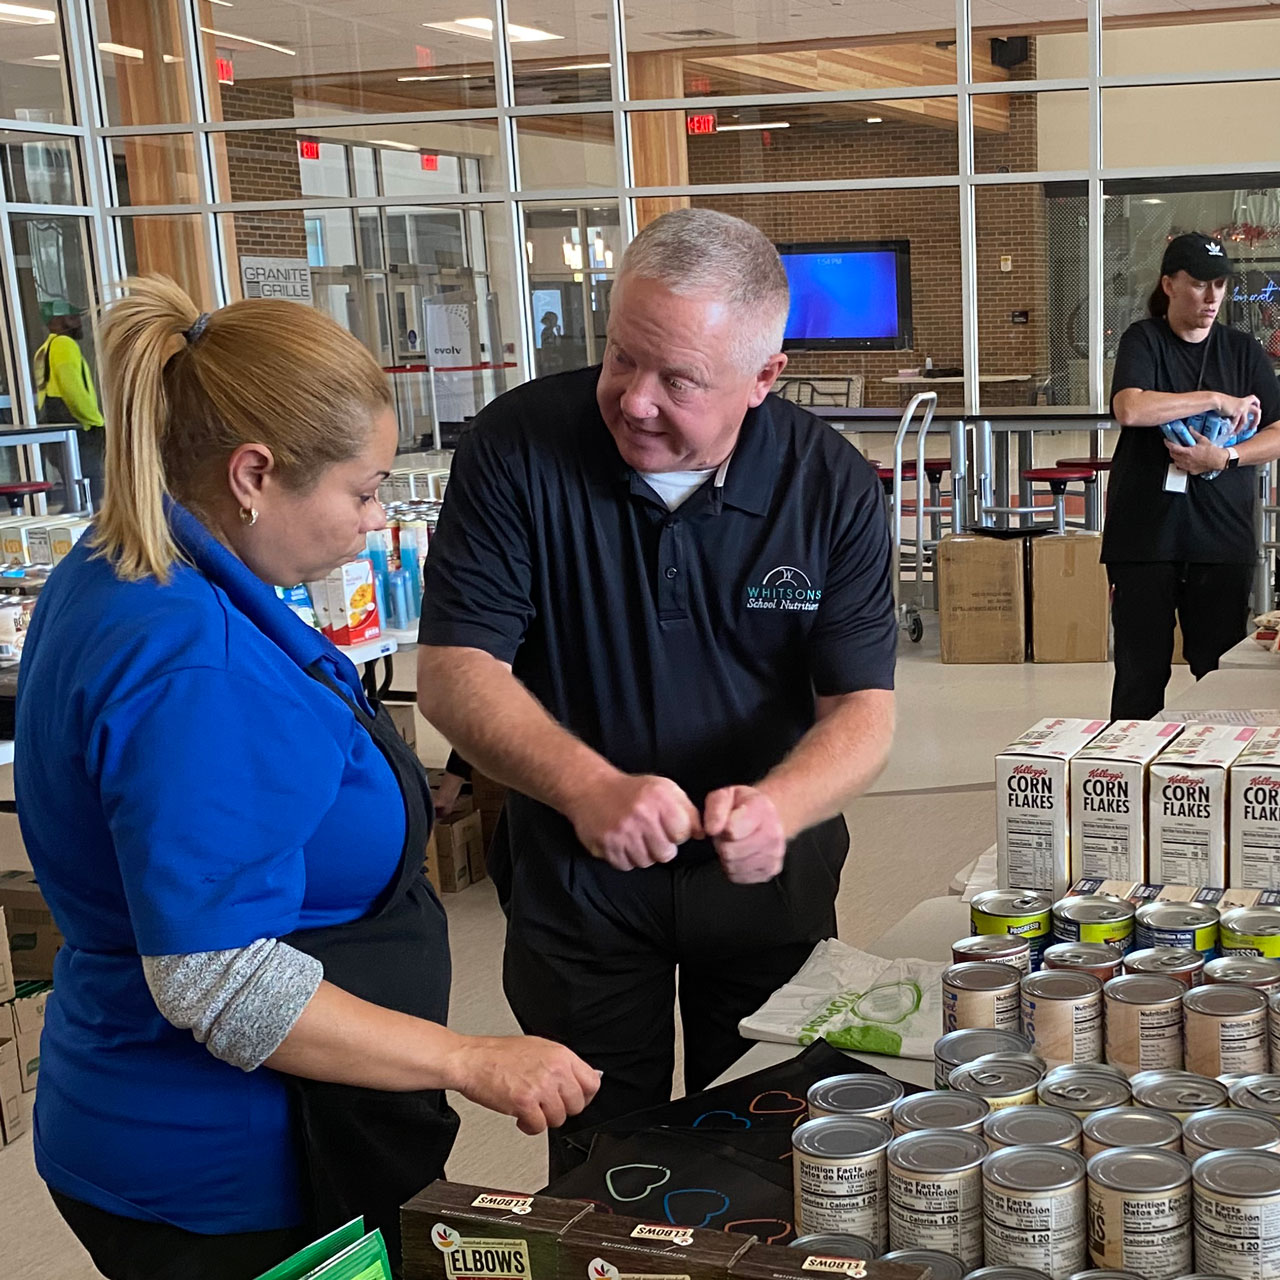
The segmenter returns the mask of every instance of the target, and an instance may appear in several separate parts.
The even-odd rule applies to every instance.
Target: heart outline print
[[[753,1098],[748,1107],[749,1113],[760,1115],[787,1115],[804,1112],[807,1107],[807,1102],[786,1090],[775,1089],[765,1091]],[[793,1105],[779,1106],[762,1105],[766,1100],[781,1099]]]
[[[780,1219],[748,1219],[732,1221],[724,1225],[723,1230],[728,1233],[742,1228],[771,1227],[776,1229],[773,1234],[766,1236],[755,1230],[746,1230],[745,1234],[757,1235],[763,1244],[773,1244],[783,1240],[794,1231],[794,1226],[791,1222]]]
[[[719,1190],[707,1188],[680,1188],[665,1193],[663,1200],[663,1214],[672,1225],[689,1226],[699,1229],[706,1228],[714,1218],[722,1216],[730,1207],[730,1198]],[[672,1213],[671,1204],[675,1198],[684,1195],[702,1195],[719,1196],[722,1203],[719,1209],[705,1214],[703,1220],[698,1223],[678,1223]]]
[[[649,1194],[667,1183],[671,1177],[671,1170],[663,1166],[644,1163],[633,1163],[614,1167],[605,1173],[605,1186],[610,1196],[619,1203],[629,1203],[644,1199]],[[615,1176],[630,1170],[647,1170],[662,1174],[662,1177],[649,1182],[637,1195],[624,1196],[619,1194],[614,1183]]]
[[[742,1116],[733,1111],[725,1109],[707,1111],[699,1116],[693,1123],[692,1127],[697,1128],[705,1121],[712,1117],[721,1116],[740,1122],[744,1130],[752,1129],[752,1121],[747,1117]]]

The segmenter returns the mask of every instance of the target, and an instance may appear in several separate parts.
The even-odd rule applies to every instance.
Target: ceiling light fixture
[[[592,70],[601,69],[609,69],[611,65],[609,61],[587,63],[569,64],[547,67],[533,67],[521,68],[522,73],[559,72]]]
[[[479,17],[469,17],[443,22],[427,23],[421,24],[427,28],[488,40],[493,40],[494,25],[491,19]],[[536,42],[563,39],[563,36],[540,29],[508,23],[506,29],[509,42],[514,43]]]
[[[397,77],[397,83],[431,82],[461,80],[469,80],[476,77],[471,73],[464,74],[447,74],[416,76],[418,75]]]
[[[202,26],[201,31],[207,34],[223,39],[263,48],[290,56],[297,56],[296,50],[265,41]]]
[[[1164,203],[1163,199],[1157,198],[1145,198],[1140,202],[1146,205],[1161,205]]]
[[[383,147],[406,151],[418,152],[420,149],[418,146],[393,140],[370,140],[368,145],[373,146]]]
[[[878,124],[883,122],[883,117],[869,117],[866,119],[866,123],[871,124]]]
[[[210,0],[210,3],[218,5],[222,7],[234,7],[233,0]]]
[[[55,11],[8,3],[0,3],[0,21],[23,25],[49,25],[56,21]]]
[[[31,61],[38,62],[61,62],[61,55],[56,53],[37,55],[32,57]]]
[[[727,124],[718,124],[715,131],[719,133],[729,131],[757,131],[762,130],[785,129],[790,127],[790,122],[780,121],[772,122]]]
[[[99,42],[98,49],[103,52],[137,60],[143,60],[145,56],[142,49],[112,42]]]

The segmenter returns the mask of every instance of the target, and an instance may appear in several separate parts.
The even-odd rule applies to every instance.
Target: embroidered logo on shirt
[[[765,574],[758,585],[747,585],[746,608],[751,609],[810,612],[818,610],[822,595],[822,587],[814,585],[806,573],[795,566],[779,565]]]

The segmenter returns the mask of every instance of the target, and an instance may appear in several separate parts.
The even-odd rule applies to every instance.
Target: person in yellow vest
[[[102,498],[105,450],[104,419],[100,409],[91,370],[80,346],[83,330],[81,313],[64,310],[52,315],[48,321],[49,335],[33,357],[37,417],[40,424],[78,424],[82,432],[79,443],[82,474],[91,482],[92,497],[96,501]],[[76,495],[67,493],[68,507],[76,506]]]

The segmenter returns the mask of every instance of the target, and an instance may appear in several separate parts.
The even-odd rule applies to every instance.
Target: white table
[[[1219,660],[1219,669],[1256,669],[1271,672],[1280,677],[1280,653],[1271,652],[1260,645],[1250,635],[1222,655]]]
[[[950,961],[952,942],[969,934],[969,906],[953,895],[925,900],[919,904],[867,949],[874,954],[889,958],[915,958],[934,961]],[[798,1045],[758,1042],[712,1083],[712,1087],[785,1061],[801,1051]],[[932,1060],[898,1058],[844,1051],[851,1060],[871,1064],[908,1083],[932,1087],[934,1067]]]
[[[929,386],[935,384],[962,384],[966,381],[964,375],[929,377],[922,375],[897,375],[881,377],[880,382],[885,384]],[[1019,383],[1031,381],[1031,375],[1024,374],[992,375],[979,374],[977,380],[980,384],[993,383]]]
[[[1264,668],[1221,669],[1211,672],[1171,700],[1167,710],[1233,710],[1280,709],[1280,672]]]

